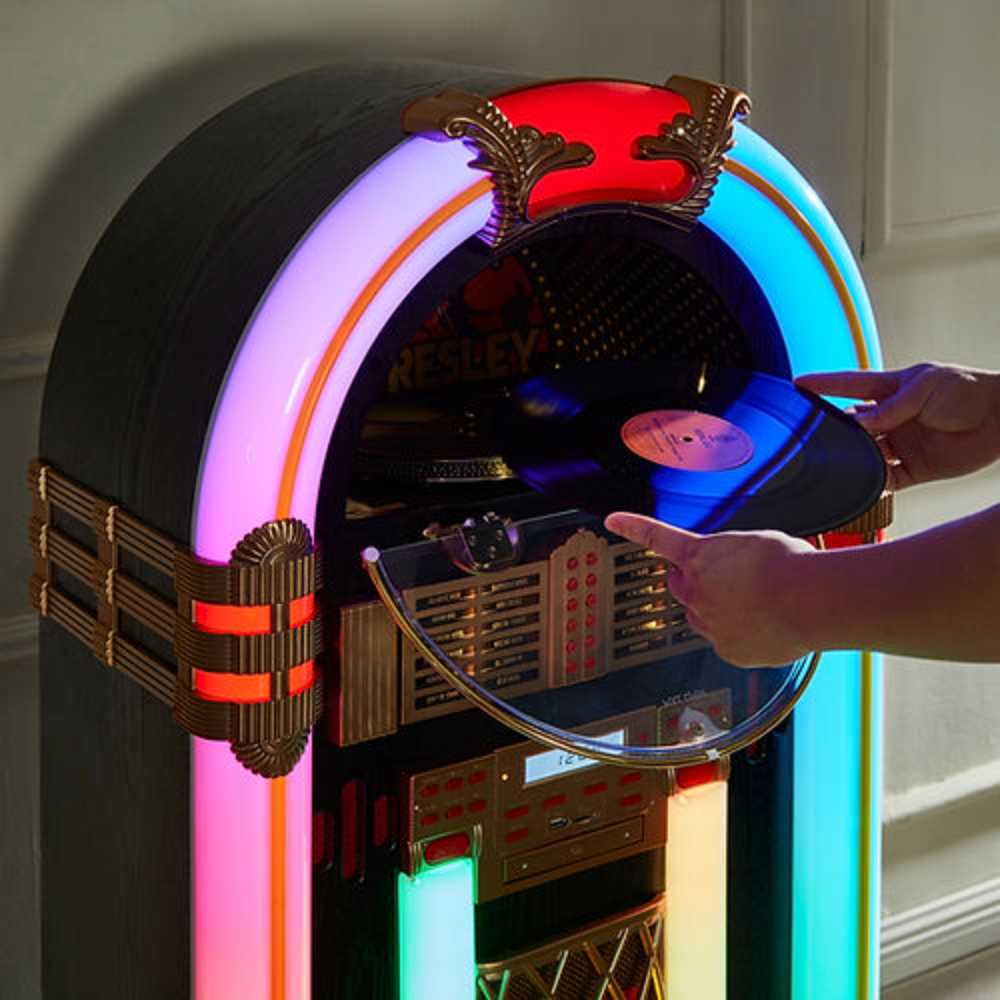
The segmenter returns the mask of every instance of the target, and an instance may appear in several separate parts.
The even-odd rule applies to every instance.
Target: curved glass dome
[[[383,550],[365,549],[364,561],[378,592],[406,637],[403,672],[417,712],[430,713],[453,700],[455,691],[517,732],[566,753],[540,756],[527,780],[543,780],[582,764],[575,755],[634,766],[667,767],[714,760],[762,737],[788,714],[815,668],[815,654],[776,668],[747,669],[726,663],[689,625],[668,587],[668,563],[655,554],[606,531],[597,518],[575,511],[511,523],[487,515],[436,538]]]

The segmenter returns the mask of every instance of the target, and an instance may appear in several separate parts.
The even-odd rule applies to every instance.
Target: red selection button
[[[468,855],[471,847],[469,836],[465,833],[457,833],[436,839],[425,845],[423,850],[425,862],[430,865],[439,864],[443,862]]]
[[[712,761],[700,764],[692,765],[677,769],[676,782],[678,787],[682,789],[688,789],[720,779],[721,775],[721,767]]]
[[[518,842],[526,838],[529,834],[528,828],[523,827],[510,831],[505,837],[505,841],[509,844]]]
[[[508,819],[515,819],[527,816],[530,810],[529,805],[525,804],[511,808],[506,811],[505,816]]]
[[[440,816],[436,813],[426,813],[420,818],[420,826],[429,826],[438,822]]]
[[[583,794],[589,796],[603,793],[607,791],[607,783],[602,781],[602,782],[595,783],[587,786],[583,789]]]
[[[551,809],[565,804],[567,797],[565,794],[558,794],[545,799],[542,804],[543,809]]]
[[[486,772],[482,770],[477,770],[468,775],[468,783],[471,785],[479,784],[486,780]]]
[[[624,786],[634,784],[642,780],[642,774],[639,772],[632,772],[622,776],[619,780],[619,785]]]
[[[485,810],[487,803],[485,799],[476,799],[469,802],[468,809],[469,813],[478,813]]]
[[[629,808],[639,804],[643,801],[643,795],[640,793],[636,793],[625,797],[620,800],[620,806],[624,808]]]
[[[421,788],[419,793],[422,798],[430,798],[436,796],[439,791],[439,785],[435,783],[430,783],[425,785]]]
[[[464,784],[464,778],[460,777],[453,777],[446,782],[446,789],[450,791],[454,791],[462,788]]]
[[[451,806],[446,809],[445,814],[446,819],[455,819],[461,817],[464,813],[464,806],[461,804],[456,804]]]

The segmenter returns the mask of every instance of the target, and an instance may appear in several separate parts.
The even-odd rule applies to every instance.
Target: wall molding
[[[864,235],[863,255],[866,261],[882,266],[916,263],[928,259],[940,260],[971,253],[1000,253],[1000,212],[994,210],[957,217],[948,217],[913,223],[894,223],[892,218],[893,136],[893,80],[894,58],[893,31],[897,0],[871,0],[868,18],[868,57]]]
[[[1000,760],[995,760],[957,773],[940,781],[885,795],[883,802],[883,825],[905,822],[937,810],[956,806],[978,796],[1000,791]]]
[[[29,336],[9,338],[0,338],[0,382],[41,377],[45,375],[54,343],[56,338],[55,334],[37,334]]]
[[[991,946],[1000,943],[1000,878],[993,878],[911,909],[882,918],[881,964],[883,985],[888,985],[908,979]]]
[[[0,663],[37,655],[38,645],[38,617],[34,612],[27,613],[0,619]]]

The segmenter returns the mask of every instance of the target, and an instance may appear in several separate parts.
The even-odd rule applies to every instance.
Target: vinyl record
[[[527,485],[568,507],[575,507],[603,516],[615,510],[636,511],[695,531],[777,529],[803,537],[838,528],[871,508],[885,487],[886,468],[878,447],[852,418],[791,382],[750,370],[711,367],[701,363],[658,361],[654,363],[582,366],[569,372],[528,379],[515,389],[503,428],[503,456]]]

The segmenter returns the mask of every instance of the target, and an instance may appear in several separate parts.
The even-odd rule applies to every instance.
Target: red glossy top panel
[[[633,143],[641,135],[657,135],[661,124],[670,122],[677,113],[690,113],[689,103],[678,94],[647,84],[613,81],[567,81],[518,90],[493,99],[515,126],[530,124],[544,132],[557,131],[568,142],[584,142],[595,151],[595,161],[588,167],[555,171],[543,177],[534,188],[529,203],[529,214],[535,219],[559,210],[588,203],[630,201],[655,203],[678,200],[688,192],[692,178],[687,167],[676,161],[645,161],[632,158]]]

